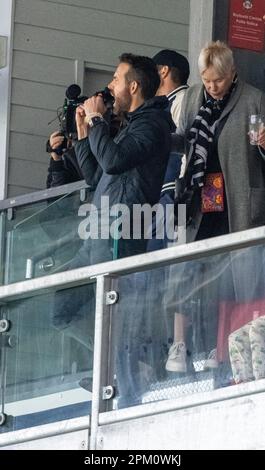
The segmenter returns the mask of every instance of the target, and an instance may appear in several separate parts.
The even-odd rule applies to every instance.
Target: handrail
[[[177,263],[210,256],[224,252],[251,247],[260,244],[265,243],[265,226],[257,228],[200,241],[173,247],[139,255],[80,268],[67,271],[7,285],[0,287],[0,301],[9,301],[24,297],[31,295],[37,295],[51,289],[56,288],[71,287],[81,285],[93,280],[96,276],[105,275],[114,276],[123,275],[160,267],[170,264]]]
[[[82,189],[86,189],[90,190],[92,187],[86,184],[85,179],[77,182],[67,184],[56,187],[34,192],[19,196],[14,197],[0,201],[0,210],[3,210],[12,208],[22,206],[49,199],[59,196],[69,194]]]

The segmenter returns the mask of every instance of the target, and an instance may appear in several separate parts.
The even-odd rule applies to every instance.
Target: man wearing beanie
[[[166,95],[169,102],[169,107],[175,126],[178,127],[179,118],[181,109],[181,104],[188,86],[187,81],[189,77],[190,70],[188,60],[182,55],[172,50],[164,49],[157,53],[153,58],[153,60],[157,66],[158,71],[160,78],[160,85],[157,91],[156,95],[161,96]],[[166,207],[167,204],[174,204],[176,179],[180,176],[185,167],[185,157],[181,154],[175,151],[172,145],[164,180],[163,186],[161,191],[159,203]],[[152,238],[148,243],[148,251],[158,250],[169,246],[169,241],[165,233],[164,239],[157,239],[155,235],[158,229],[157,222],[159,221],[153,220],[152,234]],[[166,227],[166,219],[158,222]]]
[[[182,100],[186,90],[188,88],[187,81],[189,77],[190,71],[188,60],[182,55],[173,50],[166,49],[157,53],[153,58],[153,60],[157,66],[161,82],[156,95],[166,95],[170,103],[170,109],[174,123],[177,128],[180,113]]]
[[[150,358],[148,365],[153,368],[153,373],[158,377],[163,377],[165,365],[165,359],[163,353],[165,341],[167,337],[168,331],[172,331],[172,324],[168,325],[168,318],[165,316],[159,316],[159,322],[156,318],[156,314],[160,307],[163,312],[163,306],[161,302],[163,298],[168,280],[167,270],[162,269],[148,272],[136,274],[138,280],[141,276],[141,290],[139,293],[139,298],[143,299],[145,291],[147,296],[142,317],[148,318],[150,327],[148,331],[148,335],[155,339],[155,347],[150,343],[149,350]],[[170,110],[175,126],[178,127],[182,101],[186,92],[188,87],[187,82],[190,72],[188,60],[182,55],[172,50],[165,49],[157,53],[153,58],[158,70],[160,78],[160,85],[156,94],[160,96],[166,95],[169,101],[168,108]],[[166,248],[175,241],[171,238],[173,234],[166,233],[169,226],[171,228],[174,221],[169,221],[170,216],[166,206],[174,206],[175,191],[176,179],[178,179],[180,174],[182,161],[183,161],[183,171],[185,167],[185,158],[182,154],[175,151],[172,138],[171,150],[160,196],[159,203],[164,209],[162,217],[154,217],[152,223],[152,237],[148,242],[147,251],[152,251]],[[157,237],[158,232],[165,235],[162,239]],[[135,380],[134,389],[136,389],[137,384]],[[138,309],[139,316],[141,316]]]

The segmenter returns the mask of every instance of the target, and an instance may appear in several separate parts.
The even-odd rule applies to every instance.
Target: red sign
[[[229,38],[229,46],[234,47],[243,48],[248,50],[261,51],[264,49],[264,45],[265,29],[264,25],[265,17],[265,0],[230,0]]]

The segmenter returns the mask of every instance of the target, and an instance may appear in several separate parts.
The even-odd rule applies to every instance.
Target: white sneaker
[[[186,346],[184,342],[174,342],[170,348],[168,354],[168,358],[165,366],[166,370],[173,372],[187,373],[186,354]]]
[[[204,364],[204,370],[216,368],[218,367],[217,355],[217,351],[218,350],[214,349],[209,353],[209,355]]]

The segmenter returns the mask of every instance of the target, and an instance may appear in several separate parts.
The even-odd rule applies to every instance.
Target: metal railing
[[[0,287],[0,301],[3,306],[12,301],[49,292],[55,289],[64,289],[85,284],[92,281],[96,281],[96,313],[94,356],[93,394],[91,417],[91,433],[90,448],[95,450],[98,426],[108,422],[115,422],[136,416],[145,416],[153,412],[157,412],[168,409],[174,405],[156,402],[155,406],[146,405],[142,406],[134,412],[134,409],[114,410],[102,415],[100,413],[107,410],[106,403],[102,398],[102,387],[107,385],[110,364],[108,363],[110,314],[111,308],[110,303],[106,301],[108,292],[112,292],[112,283],[121,276],[179,263],[193,261],[202,257],[206,258],[217,254],[231,252],[235,250],[244,249],[265,243],[265,227],[258,228],[192,243],[187,245],[177,246],[151,253],[144,254],[60,273],[3,286]],[[239,392],[235,388],[232,390],[217,390],[212,393],[203,394],[199,396],[186,398],[183,403],[183,407],[199,403],[206,403],[215,400],[223,400],[227,397],[237,396]],[[254,383],[245,386],[245,394],[264,390],[264,384]]]
[[[89,185],[86,184],[85,179],[80,181],[42,190],[10,198],[4,200],[0,200],[0,211],[22,206],[23,206],[37,202],[44,201],[55,198],[60,196],[67,195],[79,190],[83,192],[81,199],[85,200],[85,196],[84,192],[91,189]]]
[[[61,246],[63,242],[69,243],[69,233],[60,240],[53,240],[49,247],[44,247],[27,259],[26,280],[8,284],[8,276],[4,275],[7,284],[0,286],[0,303],[3,311],[14,302],[30,298],[41,299],[43,294],[50,294],[57,290],[68,289],[81,286],[91,282],[96,283],[95,334],[94,340],[93,379],[90,448],[94,450],[97,446],[98,426],[121,421],[181,407],[187,407],[215,401],[222,401],[228,398],[264,390],[264,384],[260,382],[245,384],[243,392],[236,387],[211,391],[183,398],[181,402],[161,401],[142,405],[137,407],[116,410],[109,407],[110,399],[115,393],[111,377],[110,371],[114,369],[113,358],[110,354],[113,304],[112,299],[115,294],[115,285],[118,279],[124,276],[143,273],[172,265],[178,265],[185,262],[193,262],[202,258],[206,259],[221,254],[265,244],[265,226],[253,229],[184,245],[180,245],[157,251],[67,271],[34,278],[34,267],[41,258],[50,256],[53,250]],[[80,191],[80,202],[86,201],[86,192],[91,190],[84,182],[79,182],[26,195],[0,202],[2,237],[0,256],[2,260],[5,255],[5,219],[12,218],[12,212],[17,209],[25,207],[30,204],[56,200]],[[27,430],[27,439],[43,436],[43,430]],[[5,414],[4,389],[6,384],[2,381],[2,410],[3,424]],[[14,437],[3,434],[0,438],[0,443],[11,442]],[[15,438],[17,442],[25,440],[22,432]],[[5,374],[6,356],[4,365],[2,356],[2,380]],[[57,433],[64,432],[58,422]],[[87,421],[83,419],[82,429],[86,429]],[[78,426],[75,420],[73,424],[73,432]],[[50,435],[49,430],[45,430],[44,435]],[[53,422],[53,434],[56,426]],[[123,292],[117,293],[122,296]]]
[[[58,273],[36,279],[19,282],[4,286],[0,286],[0,300],[5,301],[13,300],[31,295],[38,295],[43,289],[48,290],[54,288],[72,287],[84,284],[90,279],[94,279],[101,275],[108,276],[116,276],[139,272],[168,265],[197,259],[203,256],[208,257],[217,254],[249,247],[265,243],[265,227],[257,228],[209,239],[172,247],[154,252],[146,253],[121,259],[86,267],[71,270],[66,272]]]

